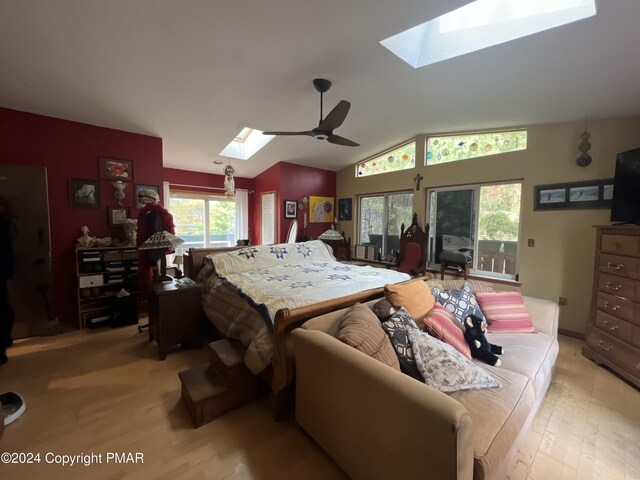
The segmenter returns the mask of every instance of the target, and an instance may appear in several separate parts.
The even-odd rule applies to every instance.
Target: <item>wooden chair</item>
[[[425,274],[427,265],[428,244],[429,224],[426,224],[424,232],[418,223],[417,213],[414,212],[411,225],[405,230],[404,224],[401,225],[400,245],[397,270],[415,276],[421,276]]]
[[[346,238],[344,230],[341,234],[343,238],[342,240],[322,240],[331,247],[335,258],[339,261],[351,261],[351,238]]]

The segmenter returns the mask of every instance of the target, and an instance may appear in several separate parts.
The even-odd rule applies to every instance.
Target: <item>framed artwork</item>
[[[79,179],[69,178],[69,195],[70,207],[81,208],[100,208],[100,187],[98,181],[83,179]]]
[[[159,186],[155,185],[154,185],[135,184],[135,193],[134,191],[135,196],[136,208],[140,209],[144,207],[145,205],[139,202],[138,199],[138,193],[142,190],[150,190],[154,191],[159,194]]]
[[[613,195],[614,179],[605,179],[603,180],[598,180],[546,185],[539,185],[534,187],[534,210],[588,209],[601,209],[610,208]]]
[[[99,157],[100,178],[106,180],[111,180],[115,181],[119,180],[123,182],[133,182],[133,164],[131,160],[126,160],[102,157]]]
[[[310,220],[311,223],[330,223],[334,222],[335,216],[335,212],[334,197],[310,196],[309,204]]]
[[[352,199],[350,198],[338,199],[338,219],[348,221],[352,220]]]
[[[107,207],[108,223],[109,227],[119,227],[129,216],[129,207],[113,206]]]
[[[284,200],[284,217],[288,219],[293,219],[297,218],[297,201],[295,200]]]

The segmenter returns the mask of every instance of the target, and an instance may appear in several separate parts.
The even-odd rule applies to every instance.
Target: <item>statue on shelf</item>
[[[112,237],[103,237],[101,238],[94,238],[94,247],[109,247],[113,245],[113,241]]]
[[[89,236],[89,228],[85,225],[80,228],[82,236],[77,239],[77,245],[80,247],[93,247],[95,243],[96,237]]]
[[[131,219],[129,218],[124,220],[121,224],[125,234],[125,239],[123,245],[129,247],[129,246],[134,247],[136,246],[137,228],[137,223],[138,223],[137,219]]]

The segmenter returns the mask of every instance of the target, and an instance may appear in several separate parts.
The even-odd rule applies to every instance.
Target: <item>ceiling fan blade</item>
[[[331,134],[330,134],[327,139],[328,142],[335,144],[346,146],[350,146],[352,147],[359,146],[361,145],[357,143],[343,137],[337,135]]]
[[[313,135],[313,132],[309,131],[294,132],[276,131],[271,131],[269,132],[263,132],[264,135],[273,135],[282,136],[286,135],[290,136],[297,135],[309,135],[309,136]]]
[[[344,121],[349,111],[350,107],[350,102],[345,100],[341,100],[325,118],[325,119],[321,121],[318,127],[319,130],[331,131],[339,127]]]

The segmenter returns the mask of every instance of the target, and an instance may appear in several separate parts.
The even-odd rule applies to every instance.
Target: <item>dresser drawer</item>
[[[596,301],[597,309],[616,317],[629,321],[633,323],[640,324],[640,305],[625,299],[604,293],[605,292],[598,292]]]
[[[630,323],[598,310],[596,313],[595,322],[596,327],[605,332],[624,341],[630,342],[632,337],[633,328],[640,328]]]
[[[599,275],[598,282],[598,289],[604,292],[622,297],[631,300],[640,301],[640,282],[636,280],[603,273]]]
[[[602,252],[633,256],[640,256],[640,237],[624,235],[616,235],[602,234],[601,249]]]
[[[601,254],[599,260],[599,271],[627,277],[634,278],[640,278],[640,259],[607,254]]]
[[[79,277],[79,288],[85,288],[104,285],[104,278],[102,274],[96,275],[88,275]]]
[[[622,342],[604,333],[597,329],[593,328],[588,331],[586,341],[588,346],[595,352],[614,363],[637,378],[640,377],[640,350]]]

